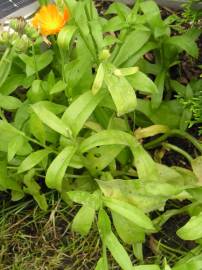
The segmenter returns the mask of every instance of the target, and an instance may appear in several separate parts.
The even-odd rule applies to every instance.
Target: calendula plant
[[[32,26],[26,23],[23,27],[23,33],[19,33],[19,22],[15,20],[11,25],[18,37],[29,37],[29,44],[25,51],[16,51],[16,46],[8,40],[7,47],[1,58],[0,105],[1,110],[0,131],[0,151],[1,155],[0,178],[0,190],[11,190],[12,200],[16,201],[28,194],[32,195],[42,209],[47,210],[46,196],[41,190],[41,184],[45,183],[48,188],[57,190],[69,205],[72,201],[82,206],[72,222],[72,230],[86,236],[96,223],[103,244],[102,255],[96,266],[96,270],[108,270],[107,249],[123,270],[142,269],[146,270],[147,266],[138,266],[138,262],[134,265],[119,239],[131,246],[138,261],[143,261],[142,247],[147,235],[157,232],[168,218],[179,213],[189,213],[192,217],[188,223],[176,233],[184,240],[199,240],[202,236],[200,228],[201,220],[200,196],[201,192],[201,144],[193,137],[187,133],[184,123],[184,109],[182,104],[171,98],[169,87],[169,67],[178,64],[178,54],[185,51],[193,57],[197,57],[198,51],[195,41],[200,32],[195,28],[182,35],[170,37],[169,19],[162,21],[157,4],[152,1],[137,1],[132,9],[118,3],[112,4],[106,13],[107,19],[99,16],[92,0],[77,1],[73,0],[58,1],[58,5],[50,4],[41,7],[32,20]],[[145,149],[154,148],[166,140],[170,136],[180,136],[191,141],[197,150],[198,155],[193,157],[183,150],[171,144],[165,143],[164,147],[178,152],[186,158],[192,170],[167,166],[156,162]],[[171,199],[190,199],[190,204],[182,209],[175,209],[164,213],[154,220],[150,219],[150,213],[156,210],[163,211],[166,201]],[[151,51],[155,62],[151,63],[143,56]],[[155,135],[156,139],[144,144],[144,139]],[[156,265],[150,265],[150,269],[161,269]],[[155,76],[154,82],[149,75]],[[170,269],[166,262],[165,269]],[[183,269],[176,266],[174,270]],[[201,257],[196,259],[201,262]]]

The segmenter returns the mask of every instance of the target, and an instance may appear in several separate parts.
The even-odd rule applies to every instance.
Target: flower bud
[[[105,49],[101,51],[99,55],[99,59],[100,61],[104,61],[108,59],[110,57],[110,53],[109,50]]]
[[[92,87],[92,91],[93,95],[97,94],[97,93],[100,89],[102,86],[104,78],[105,71],[102,63],[101,63],[98,68],[96,76]]]
[[[28,37],[31,39],[35,40],[38,36],[39,38],[39,34],[36,29],[29,24],[26,24],[24,31],[24,32],[27,36]]]
[[[22,17],[21,17],[17,19],[12,19],[9,24],[10,27],[17,32],[22,33],[23,33],[25,25],[26,25],[26,22],[24,18]]]
[[[16,41],[13,41],[13,45],[15,48],[16,52],[20,52],[18,53],[25,52],[27,50],[30,44],[28,43],[30,42],[28,38],[26,37],[24,37],[22,38],[19,37],[14,40]]]
[[[0,35],[0,43],[3,44],[7,44],[9,41],[10,37],[9,33],[5,31],[6,32],[2,32]]]
[[[13,45],[17,42],[16,41],[21,39],[18,33],[14,32],[15,33],[10,34],[9,38],[9,42],[12,46]]]
[[[113,74],[119,77],[123,76],[127,76],[132,75],[138,72],[139,70],[139,68],[137,67],[128,67],[130,68],[115,69],[113,73],[115,73]]]
[[[18,27],[18,19],[14,19],[10,20],[9,27],[10,25],[10,29],[11,28],[16,31],[17,31]]]

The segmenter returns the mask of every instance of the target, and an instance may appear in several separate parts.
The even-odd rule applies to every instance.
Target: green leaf
[[[27,93],[27,96],[31,103],[35,103],[39,101],[44,100],[46,96],[46,94],[43,88],[42,81],[40,80],[34,80],[31,87]]]
[[[19,191],[13,190],[11,188],[11,200],[15,202],[21,200],[25,195],[23,191]]]
[[[10,72],[13,60],[14,54],[15,53],[14,49],[15,48],[11,49],[8,47],[3,54],[2,58],[1,56],[0,65],[0,88],[3,85],[7,78]]]
[[[130,82],[134,89],[142,91],[146,93],[150,93],[153,94],[158,92],[158,90],[156,86],[152,80],[150,78],[140,71],[139,71],[126,79]]]
[[[7,168],[7,164],[6,155],[4,153],[0,153],[0,190],[5,191],[6,189],[10,189],[17,192],[22,193],[21,185],[17,180],[16,178],[14,179],[9,176],[8,177]]]
[[[76,93],[73,93],[72,93],[74,97],[78,94],[77,93],[82,94],[81,88],[83,87],[85,89],[90,89],[92,84],[93,79],[91,59],[88,55],[86,57],[86,53],[85,48],[83,49],[83,48],[81,56],[78,55],[76,59],[69,62],[65,65],[65,79],[67,83],[69,91],[73,92],[72,91],[72,89],[77,89]]]
[[[89,151],[89,150],[98,146],[105,145],[114,145],[116,144],[121,145],[130,146],[130,143],[132,136],[125,132],[117,130],[104,130],[91,136],[86,139],[84,139],[82,143],[80,145],[80,151],[83,153]],[[137,142],[135,143],[134,141],[134,144],[139,145],[139,143]]]
[[[134,90],[130,83],[128,82],[126,78],[122,77],[118,77],[114,75],[107,72],[105,74],[104,80],[112,97],[113,100],[116,107],[118,116],[120,116],[126,113],[128,113],[135,110],[137,104],[136,97]]]
[[[145,1],[140,4],[141,9],[143,12],[145,16],[147,22],[151,29],[152,29],[154,37],[157,38],[158,38],[164,35],[168,35],[170,34],[169,27],[165,24],[161,18],[160,10],[158,6],[155,2],[156,1]]]
[[[174,45],[180,49],[185,51],[190,55],[195,58],[199,57],[198,56],[198,48],[196,43],[193,38],[185,34],[184,35],[178,36],[174,36],[170,38],[169,37],[168,43]]]
[[[131,57],[147,42],[150,37],[151,34],[150,31],[134,30],[135,31],[131,31],[126,37],[118,53],[113,61],[113,64],[118,67],[123,63],[129,59]],[[130,45],[133,44],[132,46]]]
[[[201,255],[195,256],[194,257],[191,249],[190,253],[191,253],[190,259],[183,260],[183,259],[178,262],[177,263],[172,269],[173,270],[201,270],[202,260],[202,259]],[[185,257],[186,259],[186,256]]]
[[[108,145],[106,146],[102,146],[98,148],[92,149],[88,154],[85,159],[84,165],[91,171],[97,172],[95,171],[101,171],[111,163],[123,149],[124,147],[125,146],[112,145]]]
[[[45,211],[48,209],[48,205],[46,199],[45,194],[35,194],[37,195],[33,195],[33,197],[38,204],[41,209]]]
[[[177,81],[175,80],[170,80],[170,84],[173,90],[176,91],[177,94],[182,97],[186,98],[186,87]]]
[[[193,159],[191,163],[194,174],[197,176],[198,180],[198,181],[200,184],[201,186],[202,184],[202,156],[198,156],[197,158]]]
[[[155,83],[156,84],[158,91],[155,93],[153,93],[152,98],[152,108],[155,109],[159,108],[160,105],[162,101],[163,97],[164,87],[166,76],[166,72],[167,71],[163,70],[156,76]]]
[[[202,220],[202,214],[201,212],[198,216],[194,216],[182,227],[177,231],[177,235],[184,240],[196,240],[201,238],[202,236],[202,226],[201,228]]]
[[[63,50],[69,50],[69,49],[71,42],[72,39],[77,29],[77,27],[73,25],[66,25],[66,26],[62,28],[58,35],[57,42],[59,47]]]
[[[142,58],[142,56],[146,54],[146,53],[155,49],[159,46],[158,45],[156,42],[149,41],[145,43],[136,53],[125,62],[123,64],[124,66],[128,66],[128,67],[136,65],[138,60]]]
[[[39,140],[42,144],[45,144],[46,139],[46,135],[44,126],[42,122],[38,116],[34,113],[35,112],[31,113],[29,124],[31,133],[33,134],[35,138]]]
[[[51,88],[50,93],[51,94],[59,93],[66,89],[67,85],[64,81],[60,80]]]
[[[44,124],[45,124],[52,129],[66,137],[69,137],[71,133],[71,131],[69,127],[60,119],[57,116],[47,109],[46,108],[41,102],[39,102],[31,106],[31,107],[33,110]]]
[[[153,160],[151,156],[145,151],[143,147],[139,145],[139,146],[132,150],[135,160],[135,165],[137,169],[138,175],[140,179],[146,179],[149,181],[156,181],[158,178],[159,173],[158,173],[156,164]]]
[[[101,92],[94,96],[91,92],[92,91],[88,91],[77,98],[67,109],[64,113],[62,117],[62,121],[69,127],[70,127],[74,136],[77,136],[79,132],[82,128],[87,120],[90,116],[96,107],[101,101],[106,93]]]
[[[76,190],[75,191],[71,191],[67,192],[68,197],[73,201],[80,204],[86,205],[96,210],[98,210],[100,208],[101,204],[101,194],[99,190],[96,191],[92,194],[88,193],[90,192]]]
[[[24,183],[26,187],[24,187],[24,190],[28,193],[34,195],[40,194],[39,193],[39,192],[41,188],[39,184],[34,180],[35,172],[35,170],[33,169],[29,170],[24,176],[23,183]]]
[[[24,133],[19,130],[15,128],[12,124],[5,121],[1,121],[0,119],[0,151],[7,152],[8,150],[8,145],[16,136],[20,136],[24,138]],[[24,141],[23,147],[18,150],[17,154],[20,155],[28,155],[32,150],[32,148],[29,143],[25,140]]]
[[[136,225],[147,230],[154,231],[155,231],[155,229],[150,219],[145,215],[143,211],[133,205],[130,204],[116,199],[108,198],[104,198],[104,204],[109,208],[116,213],[117,213],[129,220]]]
[[[19,150],[23,147],[24,140],[22,136],[16,136],[12,138],[8,144],[8,161],[11,161]]]
[[[20,107],[16,112],[14,119],[14,121],[13,125],[14,125],[16,129],[21,130],[23,129],[24,125],[28,120],[30,115],[29,114],[29,107],[30,105],[27,99],[26,101],[24,101]]]
[[[183,107],[182,106],[177,100],[163,101],[157,109],[153,109],[151,102],[148,100],[138,99],[137,107],[136,110],[142,113],[148,117],[154,124],[167,126],[170,128],[179,128],[181,116],[183,111]]]
[[[69,9],[71,12],[71,14],[74,14],[75,10],[76,9],[78,5],[77,6],[77,1],[75,0],[64,0],[64,1],[66,5]]]
[[[132,264],[129,257],[127,253],[114,234],[112,233],[111,228],[111,223],[109,218],[105,210],[104,209],[100,209],[98,217],[98,226],[99,232],[101,236],[104,246],[108,246],[107,247],[110,251],[112,255],[119,265],[125,270],[132,270]]]
[[[88,192],[86,191],[82,191],[76,190],[75,191],[71,191],[67,192],[68,196],[70,199],[71,200],[74,202],[78,203],[79,204],[85,204],[90,200],[91,196],[92,195]]]
[[[54,188],[60,191],[62,190],[62,186],[63,178],[65,174],[65,172],[72,158],[75,153],[76,149],[74,146],[68,146],[62,150],[52,162],[47,171],[45,180],[46,184],[49,188]]]
[[[132,269],[135,270],[160,270],[160,267],[157,265],[139,265],[141,266],[136,266]]]
[[[38,164],[46,157],[50,154],[51,151],[50,150],[42,149],[44,150],[39,150],[32,153],[23,160],[18,169],[18,173],[21,173],[25,171],[29,170]]]
[[[105,210],[101,209],[100,208],[98,219],[98,224],[99,232],[102,238],[103,243],[110,251],[112,255],[117,262],[122,268],[124,270],[132,270],[132,264],[130,258],[125,250],[116,237],[111,230],[111,227],[110,220]]]
[[[95,217],[95,209],[92,208],[87,205],[83,205],[77,213],[73,220],[72,226],[72,230],[75,232],[77,232],[84,236],[88,234],[92,225],[93,221]]]
[[[101,237],[103,242],[105,243],[105,240],[107,236],[111,231],[111,223],[109,217],[104,209],[101,208],[99,211],[98,217],[98,221],[97,226],[98,224],[99,233]]]
[[[44,194],[40,194],[40,190],[41,188],[39,184],[34,180],[35,170],[31,170],[24,176],[24,180],[23,181],[26,186],[23,189],[26,193],[31,194],[33,197],[37,202],[39,206],[42,210],[46,211],[48,207],[45,195]]]
[[[29,56],[25,54],[20,54],[19,57],[26,65],[26,72],[27,76],[30,76],[40,71],[46,67],[52,62],[53,58],[53,52],[52,50],[48,50],[38,55],[30,56]]]
[[[113,223],[119,236],[124,242],[128,244],[132,244],[142,242],[144,242],[145,237],[145,233],[143,229],[137,226],[132,222],[121,215],[116,213],[112,211]]]
[[[128,26],[127,25],[127,24],[125,20],[124,19],[117,16],[115,17],[113,17],[106,22],[103,27],[103,32],[113,32],[118,31]]]
[[[5,96],[1,94],[0,95],[0,107],[6,110],[14,110],[18,109],[21,105],[22,104],[20,100],[18,98],[10,96]]]
[[[148,213],[157,209],[162,210],[167,200],[172,197],[172,198],[178,194],[179,194],[184,190],[184,186],[181,181],[184,179],[180,177],[175,178],[175,182],[171,184],[165,182],[166,180],[163,175],[158,176],[164,181],[160,184],[157,177],[155,181],[150,181],[148,178],[144,180],[136,179],[135,181],[133,180],[112,179],[105,181],[97,180],[98,185],[105,196],[127,202],[137,207],[143,211],[143,212]],[[180,181],[180,184],[177,182]]]
[[[133,268],[132,263],[129,256],[124,248],[120,243],[119,241],[112,231],[106,236],[105,243],[107,247],[110,251],[112,255],[116,261],[121,267],[124,270],[133,270]]]
[[[80,145],[80,149],[81,153],[84,153],[97,146],[108,145],[122,145],[129,146],[132,152],[135,159],[135,165],[137,168],[138,174],[140,178],[148,178],[152,180],[158,179],[158,174],[155,162],[154,162],[150,156],[133,136],[125,132],[117,130],[104,130],[89,137],[83,141]]]
[[[66,107],[66,106],[59,104],[44,100],[45,101],[41,101],[37,103],[41,105],[39,106],[43,106],[48,110],[52,112],[52,113],[57,115],[63,113],[65,111]]]
[[[98,53],[100,51],[101,51],[104,46],[104,42],[103,37],[102,28],[100,23],[99,20],[95,19],[97,20],[93,20],[89,22],[90,26],[90,31],[91,29],[92,37],[94,38],[96,45]]]
[[[102,257],[98,260],[95,270],[108,270],[108,268],[105,263],[104,260],[104,258]]]
[[[122,3],[116,2],[114,3],[112,3],[109,7],[105,13],[105,15],[114,14],[116,14],[125,19],[126,19],[129,14],[130,14],[131,10],[129,7]]]
[[[168,265],[166,260],[166,258],[164,264],[166,265],[164,266],[164,270],[172,270],[170,266]]]
[[[4,83],[0,88],[0,93],[4,95],[9,95],[17,89],[17,87],[21,86],[23,82],[25,76],[23,75],[25,74],[12,74],[9,76],[8,77]]]

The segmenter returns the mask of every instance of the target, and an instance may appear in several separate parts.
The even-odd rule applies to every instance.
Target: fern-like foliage
[[[193,122],[196,124],[200,124],[199,125],[201,124],[201,126],[199,126],[199,133],[202,134],[202,89],[200,92],[199,90],[198,96],[193,98],[192,100],[192,104],[191,109],[193,113],[193,120],[194,118]]]

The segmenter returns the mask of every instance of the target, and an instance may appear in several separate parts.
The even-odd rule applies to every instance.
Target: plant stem
[[[176,152],[177,152],[185,157],[185,158],[189,161],[190,165],[193,159],[187,152],[176,146],[172,144],[168,143],[162,143],[162,145],[166,148],[173,150]]]
[[[65,77],[65,60],[64,62],[65,55],[62,49],[60,47],[59,50],[61,59],[61,63],[62,67],[61,66],[62,73],[61,71],[62,75],[62,78],[63,82],[67,83],[66,82]]]
[[[43,144],[36,140],[28,136],[23,133],[20,133],[24,136],[23,137],[32,142],[35,144],[36,144],[46,149],[51,151],[52,152],[56,154],[58,154],[58,152],[51,148],[46,146],[47,145]]]
[[[172,136],[182,137],[186,139],[192,143],[201,154],[202,154],[202,146],[198,141],[197,139],[196,139],[191,135],[184,131],[179,130],[175,129],[174,129],[167,132],[161,136],[154,140],[148,143],[144,144],[144,147],[147,149],[151,149],[159,145],[160,144],[169,137]]]
[[[162,142],[168,138],[169,134],[167,133],[166,133],[162,135],[156,139],[152,140],[152,141],[145,144],[144,143],[144,148],[147,149],[151,149],[156,147],[162,143]]]
[[[198,149],[201,154],[202,154],[202,146],[198,141],[198,140],[191,135],[184,131],[173,129],[175,130],[171,130],[170,133],[171,135],[175,135],[178,136],[183,137],[188,140]]]
[[[32,53],[34,61],[34,65],[37,79],[39,80],[39,78],[40,80],[39,75],[37,67],[37,64],[35,51],[34,44],[32,44]]]
[[[184,251],[179,250],[174,248],[172,248],[160,242],[160,244],[158,241],[159,246],[160,246],[167,250],[167,251],[171,251],[173,253],[177,253],[181,255],[183,255],[187,253]]]

